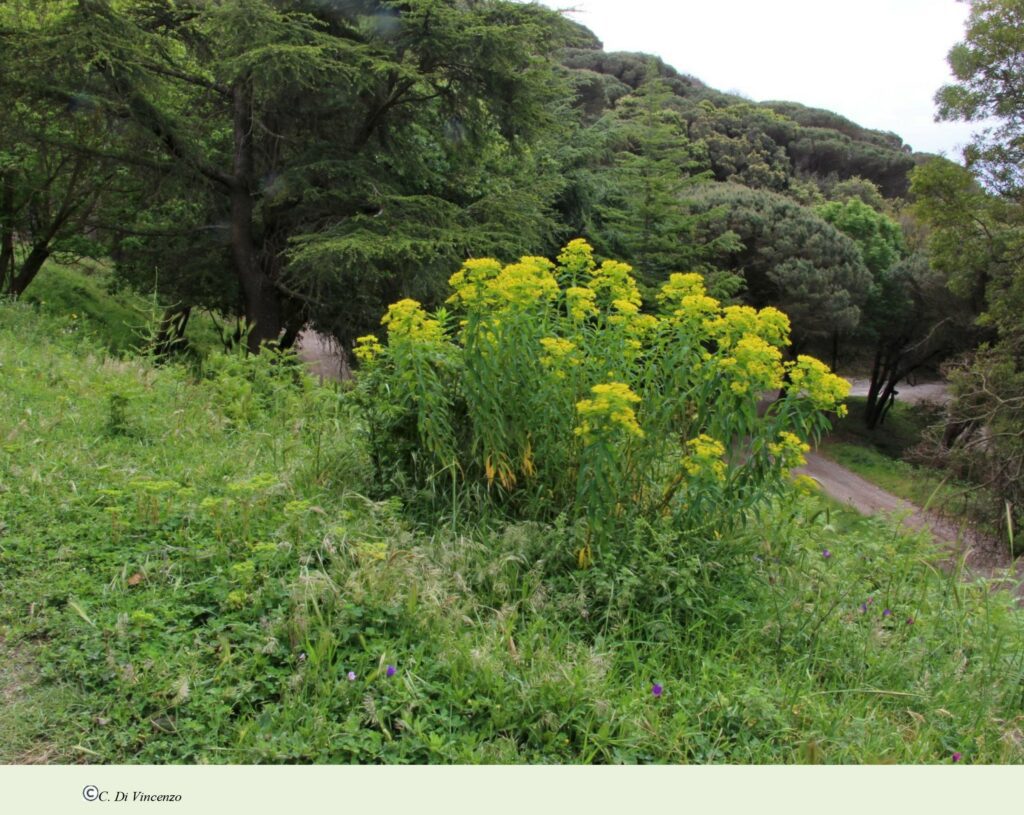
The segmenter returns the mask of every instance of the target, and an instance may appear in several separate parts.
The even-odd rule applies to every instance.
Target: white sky
[[[933,97],[938,88],[952,79],[945,59],[951,46],[963,37],[968,5],[950,0],[669,0],[541,0],[549,7],[578,9],[571,17],[594,31],[608,51],[640,51],[657,55],[682,73],[693,75],[717,90],[737,92],[756,101],[785,100],[832,110],[866,127],[895,132],[917,151],[942,153],[959,162],[961,149],[977,125],[959,122],[935,123]]]

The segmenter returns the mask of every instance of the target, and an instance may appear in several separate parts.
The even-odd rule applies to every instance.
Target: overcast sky
[[[739,93],[754,100],[786,100],[832,110],[864,126],[897,133],[916,150],[944,154],[960,161],[960,147],[967,142],[974,126],[964,123],[935,123],[933,96],[938,88],[952,79],[945,59],[951,46],[962,38],[968,7],[953,0],[675,0],[542,0],[549,7],[579,9],[571,17],[594,31],[608,51],[641,51],[658,55],[681,72],[692,75],[718,90]]]

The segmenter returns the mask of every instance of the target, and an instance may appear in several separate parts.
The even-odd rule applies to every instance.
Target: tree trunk
[[[9,291],[15,299],[19,298],[34,279],[51,253],[48,244],[36,243],[29,254],[25,259],[11,283]]]
[[[871,374],[869,388],[865,406],[864,420],[868,429],[872,430],[877,426],[879,409],[879,398],[884,378],[883,355],[882,347],[877,347]]]
[[[15,271],[14,230],[13,222],[14,214],[14,197],[13,186],[9,174],[4,174],[3,184],[0,188],[0,296],[7,291],[8,281],[13,281]]]
[[[231,191],[231,249],[244,303],[246,319],[249,325],[247,347],[250,352],[257,353],[264,342],[277,340],[282,330],[280,294],[260,264],[253,231],[254,195],[254,175],[252,101],[251,83],[247,79],[237,82],[232,91],[234,112],[234,175]]]
[[[898,371],[894,368],[882,391],[878,404],[877,419],[874,426],[881,426],[895,401],[896,392],[895,388],[899,378]]]

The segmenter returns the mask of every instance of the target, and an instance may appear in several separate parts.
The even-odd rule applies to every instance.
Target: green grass
[[[963,496],[963,486],[949,481],[940,471],[916,466],[909,463],[891,458],[873,448],[847,443],[831,443],[821,449],[824,454],[871,482],[899,497],[909,501],[919,507],[950,507],[951,502],[959,503]]]
[[[162,310],[152,300],[126,289],[113,289],[113,279],[109,262],[84,259],[72,264],[65,264],[52,260],[48,261],[22,297],[22,301],[61,321],[81,320],[87,332],[114,354],[130,353],[144,347],[156,328]],[[191,346],[201,358],[221,348],[219,336],[209,315],[199,313],[193,316],[186,335]]]
[[[938,555],[925,540],[884,522],[835,511],[817,497],[793,497],[767,508],[736,538],[664,542],[642,535],[622,541],[618,559],[577,570],[568,532],[559,525],[511,524],[463,508],[443,519],[416,517],[370,482],[360,429],[340,391],[316,386],[289,364],[269,358],[213,357],[199,380],[182,367],[111,358],[72,321],[42,319],[28,306],[0,306],[0,650],[1,654],[0,761],[112,762],[765,763],[948,762],[955,750],[968,762],[1020,762],[1024,629],[1012,598],[937,569]]]
[[[36,307],[43,313],[70,320],[83,319],[91,331],[106,347],[115,352],[126,352],[140,346],[151,310],[146,300],[129,292],[111,293],[109,289],[110,279],[109,266],[98,261],[84,260],[69,265],[50,260],[44,266],[37,277],[22,296],[22,301]]]
[[[913,405],[897,401],[889,411],[883,424],[870,431],[864,423],[865,397],[853,397],[847,400],[848,416],[837,422],[830,436],[830,440],[844,442],[874,449],[892,459],[899,459],[920,442],[925,429],[940,420],[940,415],[929,405]]]

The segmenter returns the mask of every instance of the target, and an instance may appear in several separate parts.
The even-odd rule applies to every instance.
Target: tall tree
[[[963,464],[989,485],[1004,505],[993,507],[993,518],[1008,518],[1018,533],[1024,520],[1024,323],[1019,316],[1024,312],[1024,73],[1024,0],[972,0],[964,40],[952,48],[948,59],[957,81],[940,89],[936,97],[940,118],[978,121],[993,118],[997,124],[983,129],[964,153],[972,177],[964,170],[938,162],[920,169],[914,180],[918,211],[935,229],[930,247],[933,262],[953,272],[953,285],[983,308],[979,323],[993,333],[991,339],[952,371],[955,398],[947,440],[951,445],[948,458]]]
[[[854,241],[872,278],[872,283],[860,323],[852,333],[872,346],[874,358],[864,420],[870,429],[881,423],[894,397],[896,383],[910,372],[908,365],[918,367],[930,357],[914,357],[913,364],[908,361],[907,352],[920,327],[923,284],[927,277],[919,264],[903,264],[897,270],[896,263],[906,254],[901,231],[897,223],[866,204],[858,197],[852,197],[842,202],[832,201],[818,207],[815,212]],[[844,332],[837,329],[832,332],[832,368],[838,367],[839,347]]]
[[[990,188],[1002,194],[1018,198],[1024,185],[1024,47],[1024,0],[969,0],[970,8],[964,40],[953,47],[948,56],[949,65],[957,81],[941,88],[936,95],[939,119],[995,123],[981,129],[965,153],[968,167]]]
[[[469,4],[450,0],[364,0],[336,5],[302,0],[79,0],[58,3],[52,31],[69,44],[65,59],[79,68],[80,84],[64,83],[52,93],[69,99],[87,92],[110,120],[120,122],[134,148],[117,155],[121,166],[139,168],[161,180],[167,195],[145,208],[164,215],[125,227],[125,235],[148,232],[154,246],[175,211],[225,237],[226,252],[202,252],[211,264],[229,261],[222,290],[237,290],[252,351],[268,340],[288,340],[310,318],[348,337],[360,330],[359,297],[374,299],[374,289],[429,259],[465,255],[469,237],[494,223],[507,234],[534,236],[540,233],[544,195],[530,196],[528,214],[516,218],[524,187],[513,176],[537,160],[529,148],[555,117],[554,106],[563,92],[547,57],[566,33],[558,16],[539,7],[489,0]]]
[[[22,2],[13,2],[0,8],[0,62],[5,74],[0,93],[4,113],[0,118],[0,293],[18,298],[33,282],[48,258],[56,252],[99,255],[106,249],[86,231],[103,199],[115,194],[121,184],[116,164],[101,155],[101,148],[117,140],[117,133],[84,97],[53,98],[51,86],[69,78],[65,61],[54,57],[58,45],[49,30],[54,9]]]
[[[672,272],[697,268],[704,254],[693,237],[697,218],[686,210],[686,199],[695,182],[707,177],[701,149],[687,139],[684,120],[672,104],[672,93],[651,67],[645,82],[633,93],[619,101],[615,109],[602,120],[600,127],[606,135],[610,158],[609,167],[599,170],[604,191],[597,208],[598,228],[596,236],[599,251],[607,255],[626,259],[635,266],[642,280],[649,285],[665,279]]]
[[[699,237],[713,241],[729,231],[739,237],[740,246],[723,258],[722,262],[728,270],[741,274],[745,282],[744,299],[757,308],[770,305],[780,308],[791,317],[793,328],[793,352],[802,352],[811,341],[824,341],[836,330],[850,331],[859,323],[862,307],[870,291],[871,277],[854,242],[810,209],[800,206],[784,196],[764,190],[753,190],[733,184],[704,185],[694,199],[694,211],[708,213],[710,217],[700,226]]]

